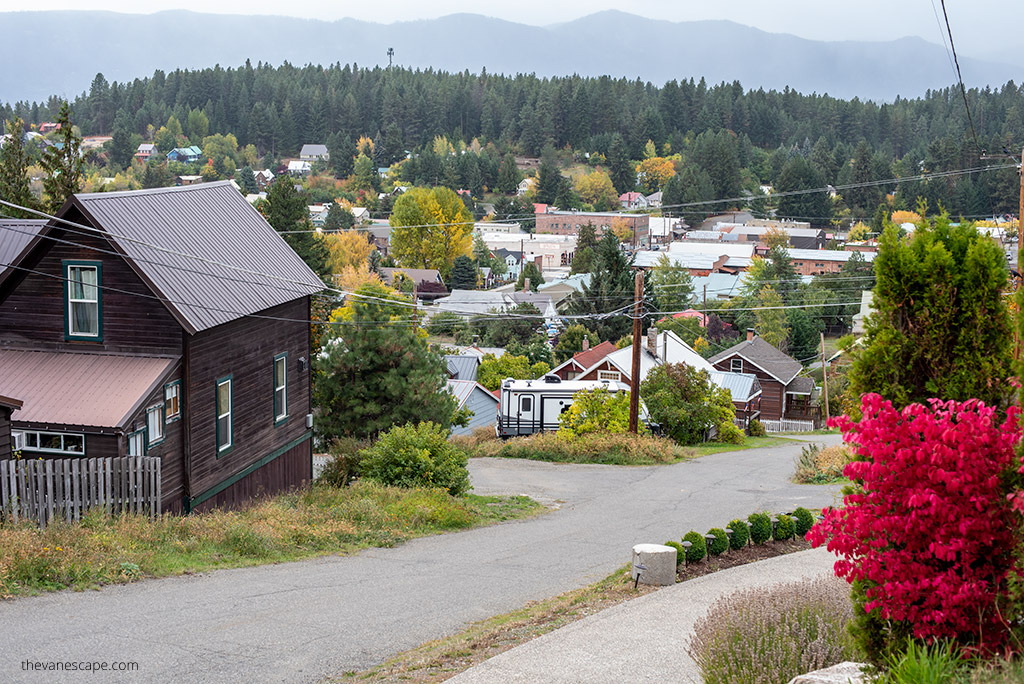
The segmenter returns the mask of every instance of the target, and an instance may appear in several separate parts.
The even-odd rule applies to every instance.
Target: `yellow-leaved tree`
[[[390,247],[391,254],[400,265],[407,268],[436,268],[446,280],[451,271],[454,260],[460,256],[471,256],[473,217],[457,194],[449,188],[439,186],[434,188],[412,188],[401,195],[395,203],[390,221],[391,226]]]
[[[349,230],[336,233],[329,233],[324,236],[329,252],[327,263],[331,274],[339,274],[347,267],[353,267],[357,269],[365,269],[370,252],[375,249],[367,238],[366,234],[356,230]]]
[[[645,159],[637,165],[637,180],[647,195],[663,188],[669,179],[675,175],[675,166],[671,160],[663,157],[650,157]]]

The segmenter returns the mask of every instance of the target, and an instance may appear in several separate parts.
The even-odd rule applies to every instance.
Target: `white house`
[[[329,160],[329,153],[326,145],[320,144],[304,144],[300,151],[300,160],[312,162],[320,160]]]

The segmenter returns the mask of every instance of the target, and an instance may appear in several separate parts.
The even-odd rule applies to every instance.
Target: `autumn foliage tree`
[[[449,188],[439,186],[432,188],[412,188],[401,195],[395,203],[390,223],[393,228],[390,239],[391,255],[403,266],[409,268],[431,268],[439,270],[445,279],[449,276],[455,259],[460,256],[471,256],[473,217],[457,194]]]
[[[872,661],[881,662],[889,651],[904,648],[909,637],[921,640],[949,639],[988,654],[999,651],[1007,640],[1009,625],[997,607],[1005,592],[1013,561],[1015,521],[1003,482],[1019,463],[1014,449],[1021,436],[1017,406],[1004,412],[973,399],[964,402],[931,400],[927,406],[916,403],[900,409],[874,392],[862,397],[862,420],[857,423],[844,416],[833,422],[856,451],[857,459],[845,467],[844,474],[855,484],[844,498],[844,508],[830,509],[807,536],[815,546],[825,545],[839,557],[834,572],[853,584],[858,617],[855,632]]]

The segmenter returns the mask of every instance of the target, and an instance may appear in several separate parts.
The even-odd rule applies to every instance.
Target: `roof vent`
[[[543,376],[545,383],[552,384],[561,382],[561,378],[553,373],[550,373]]]

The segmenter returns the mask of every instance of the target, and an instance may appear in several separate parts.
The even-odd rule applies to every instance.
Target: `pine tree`
[[[538,171],[538,177],[536,191],[536,202],[553,205],[558,194],[562,177],[558,167],[556,152],[552,146],[545,146]]]
[[[260,205],[266,219],[313,271],[324,279],[328,274],[327,264],[329,253],[323,239],[313,231],[305,199],[297,192],[289,179],[283,178],[274,183],[267,195],[267,200]]]
[[[252,167],[247,165],[239,170],[236,175],[236,179],[244,194],[258,194],[259,190]]]
[[[24,124],[19,117],[7,121],[6,129],[10,136],[0,150],[0,199],[30,209],[38,209],[38,204],[35,197],[31,191],[28,173],[29,159],[23,142]],[[1,206],[0,213],[16,218],[35,218],[34,214],[6,206]]]
[[[633,257],[627,257],[621,249],[619,241],[610,230],[599,243],[595,255],[595,266],[589,283],[583,285],[581,292],[571,296],[566,307],[567,313],[571,315],[590,315],[616,313],[605,318],[586,319],[582,324],[600,338],[607,340],[617,340],[632,330],[632,321],[625,312],[634,299]]]
[[[380,299],[411,304],[408,299],[378,285],[363,285],[355,294],[373,298],[351,297],[347,324],[333,329],[337,343],[323,345],[324,353],[316,357],[318,419],[316,424],[320,435],[328,440],[344,436],[372,438],[394,425],[431,421],[445,428],[450,426],[457,407],[454,398],[445,389],[447,374],[443,357],[431,349],[408,321],[410,308],[385,302]]]
[[[326,231],[336,231],[351,228],[355,222],[354,216],[350,210],[344,208],[336,202],[331,202],[325,221],[323,228]]]
[[[517,290],[523,290],[526,286],[526,280],[529,279],[529,287],[530,291],[536,292],[539,285],[545,282],[539,269],[535,263],[531,262],[526,262],[519,275],[517,282]]]
[[[616,192],[620,195],[634,190],[636,182],[636,172],[627,152],[624,140],[620,134],[616,133],[614,137],[607,156],[610,174]]]
[[[45,150],[41,164],[47,175],[43,181],[43,187],[47,200],[47,208],[52,212],[56,212],[70,196],[79,191],[83,175],[84,161],[81,151],[82,137],[74,132],[70,119],[70,109],[68,103],[63,101],[56,121],[60,130],[60,143],[49,147]]]
[[[514,155],[510,152],[505,154],[502,160],[496,185],[496,191],[506,194],[512,194],[516,192],[519,184],[522,180],[522,176],[516,164]]]
[[[476,289],[477,279],[477,275],[473,260],[466,256],[459,256],[454,260],[450,280],[450,289],[471,290]]]

